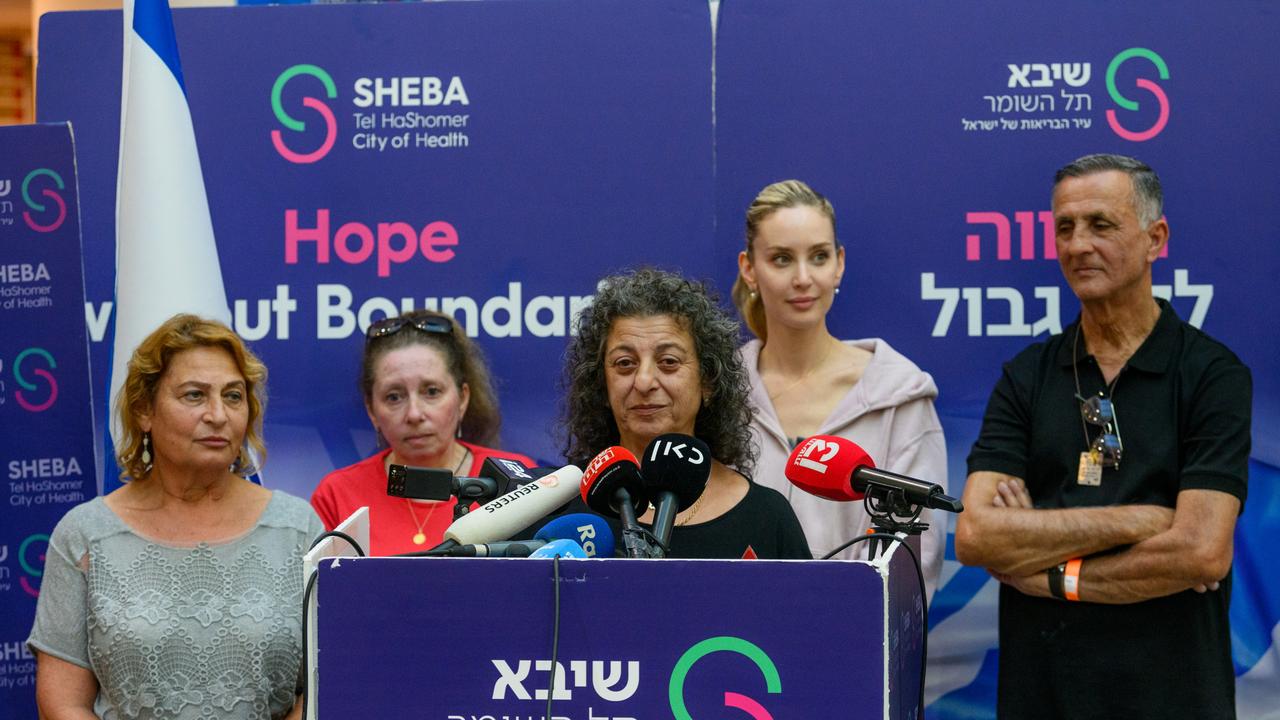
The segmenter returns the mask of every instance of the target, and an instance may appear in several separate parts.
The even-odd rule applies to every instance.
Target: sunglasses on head
[[[1086,398],[1077,395],[1082,417],[1086,423],[1100,427],[1104,431],[1090,444],[1090,451],[1103,467],[1118,467],[1123,449],[1123,444],[1120,436],[1113,402],[1109,399],[1097,396]]]
[[[412,317],[396,316],[382,319],[370,325],[366,333],[366,342],[394,335],[407,327],[411,327],[421,332],[431,334],[452,335],[453,329],[453,323],[448,317],[430,316]]]

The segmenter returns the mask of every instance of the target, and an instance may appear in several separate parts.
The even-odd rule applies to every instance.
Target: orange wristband
[[[1063,576],[1063,583],[1064,595],[1068,601],[1078,602],[1080,600],[1079,595],[1079,575],[1083,562],[1081,558],[1075,558],[1067,561]]]

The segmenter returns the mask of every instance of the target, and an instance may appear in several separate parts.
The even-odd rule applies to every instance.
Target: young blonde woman
[[[813,496],[793,487],[784,476],[785,461],[799,440],[818,434],[843,436],[862,446],[883,469],[946,485],[946,450],[942,430],[932,403],[938,391],[931,377],[881,339],[838,340],[828,330],[827,317],[844,276],[845,250],[836,235],[835,212],[828,199],[796,179],[770,184],[759,193],[746,212],[746,245],[738,257],[739,273],[732,296],[745,322],[756,338],[740,349],[751,382],[752,428],[760,447],[756,481],[784,493],[799,517],[815,558],[867,531],[871,522],[861,503],[838,503]],[[948,517],[926,510],[920,518],[931,526],[922,538],[922,564],[930,596],[941,572]],[[842,552],[841,558],[866,558],[866,542]]]

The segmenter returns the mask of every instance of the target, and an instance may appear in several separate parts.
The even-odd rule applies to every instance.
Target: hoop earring
[[[152,455],[150,450],[151,438],[151,434],[148,432],[143,434],[142,443],[142,449],[139,457],[144,467],[148,467],[152,465]]]

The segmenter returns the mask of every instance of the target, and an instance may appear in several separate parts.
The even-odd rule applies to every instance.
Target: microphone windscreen
[[[711,470],[711,457],[709,448],[703,441],[688,435],[676,433],[667,433],[654,438],[645,449],[642,460],[641,474],[651,496],[660,491],[672,491],[678,500],[678,511],[683,511],[693,504],[705,489]]]
[[[487,457],[483,463],[478,476],[494,480],[497,484],[499,495],[505,494],[524,484],[531,482],[536,478],[524,464],[518,461],[506,458]]]
[[[600,453],[588,465],[582,476],[581,487],[582,498],[591,510],[608,517],[619,518],[620,509],[615,507],[617,490],[624,489],[629,493],[635,515],[641,515],[648,508],[649,500],[640,472],[639,464],[633,453],[621,446],[613,446]]]
[[[576,466],[568,465],[499,497],[456,520],[444,533],[444,538],[462,544],[482,544],[504,540],[558,509],[573,498],[577,491],[582,472]]]
[[[818,435],[804,440],[792,452],[785,467],[785,476],[793,485],[813,495],[836,501],[861,501],[865,494],[853,489],[851,479],[854,472],[859,466],[874,467],[874,462],[864,450],[852,441],[836,436]]]
[[[589,556],[578,543],[571,539],[561,538],[549,542],[536,550],[527,557],[532,558],[574,558],[585,559]]]
[[[615,551],[614,536],[610,527],[603,517],[589,513],[572,513],[555,518],[538,530],[534,537],[541,540],[571,539],[578,543],[589,557],[613,557]]]

